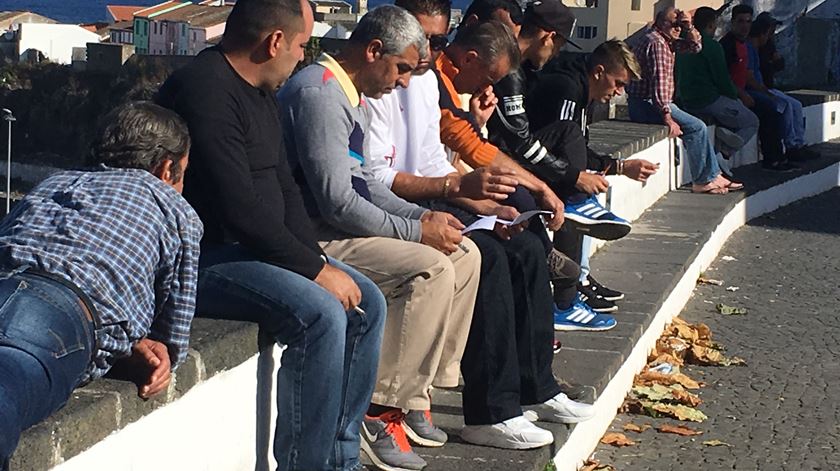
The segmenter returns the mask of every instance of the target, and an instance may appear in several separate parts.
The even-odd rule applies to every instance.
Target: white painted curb
[[[590,456],[616,416],[618,409],[632,386],[633,377],[646,365],[647,356],[668,323],[681,312],[691,296],[700,273],[714,261],[728,238],[748,221],[801,199],[817,195],[840,185],[840,162],[813,173],[801,176],[766,190],[747,196],[730,211],[712,233],[710,238],[687,269],[674,289],[668,296],[648,327],[627,358],[595,403],[597,414],[593,419],[576,425],[566,442],[558,451],[553,459],[558,471],[576,471]]]

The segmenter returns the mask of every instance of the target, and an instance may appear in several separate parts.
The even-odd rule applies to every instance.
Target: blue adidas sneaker
[[[631,224],[603,207],[593,195],[579,203],[566,203],[564,213],[566,221],[571,222],[576,230],[597,239],[606,240],[615,240],[625,236],[631,231]]]
[[[609,330],[616,326],[617,322],[612,316],[596,312],[585,303],[577,299],[574,304],[569,308],[565,310],[561,310],[555,306],[554,309],[554,329],[557,331],[604,331]]]

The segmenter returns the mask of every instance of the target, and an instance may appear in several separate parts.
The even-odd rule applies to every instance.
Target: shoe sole
[[[620,294],[622,295],[616,296],[607,297],[605,296],[599,295],[602,299],[613,302],[617,301],[622,300],[625,298],[625,294]]]
[[[617,324],[617,323],[610,326],[600,327],[588,327],[580,326],[562,325],[554,324],[554,331],[591,331],[595,332],[606,331],[613,329]]]
[[[627,235],[632,230],[629,224],[617,222],[609,222],[593,220],[576,215],[565,214],[565,220],[571,222],[575,230],[600,240],[617,240]]]
[[[417,471],[423,468],[405,468],[392,466],[388,465],[381,460],[372,450],[368,442],[363,438],[361,440],[361,450],[365,452],[368,457],[376,468],[383,471]]]
[[[461,439],[468,443],[475,445],[491,447],[502,449],[517,450],[527,450],[540,448],[555,443],[552,436],[552,440],[544,443],[533,443],[511,442],[504,442],[504,443],[494,440],[480,441],[482,440],[472,440],[462,434]]]
[[[540,421],[552,423],[569,424],[575,424],[584,422],[592,419],[595,415],[588,417],[560,417],[548,419],[541,419],[536,411],[528,409],[523,411],[523,416],[528,420],[532,422],[536,422]]]
[[[422,437],[413,430],[407,423],[403,422],[403,427],[409,440],[415,444],[419,446],[436,448],[437,447],[442,447],[446,442],[444,441],[442,442]]]
[[[613,306],[601,308],[596,308],[590,305],[588,306],[594,311],[600,313],[609,313],[614,312],[619,310],[618,306]]]

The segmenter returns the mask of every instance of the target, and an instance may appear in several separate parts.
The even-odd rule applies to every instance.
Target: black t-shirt
[[[160,89],[157,102],[180,114],[188,124],[192,141],[189,166],[185,176],[184,196],[194,207],[205,225],[204,245],[238,242],[254,253],[259,260],[282,267],[312,279],[317,276],[324,264],[311,221],[303,206],[299,188],[292,177],[286,155],[274,94],[255,88],[238,75],[217,46],[203,51],[189,65],[173,74]]]

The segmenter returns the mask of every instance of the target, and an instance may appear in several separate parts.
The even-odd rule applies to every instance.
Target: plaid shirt
[[[132,169],[112,169],[103,167],[97,171],[67,171],[51,176],[26,195],[0,224],[0,269],[7,272],[23,266],[42,270],[72,282],[92,300],[99,324],[96,333],[97,348],[86,379],[90,380],[105,374],[117,359],[130,355],[133,344],[145,337],[164,343],[168,348],[173,368],[184,360],[187,353],[191,321],[194,315],[199,247],[203,227],[197,215],[179,193],[147,171]]]
[[[698,53],[702,47],[701,42],[683,38],[674,40],[668,38],[655,28],[650,28],[648,32],[638,41],[633,50],[642,70],[642,79],[628,84],[627,91],[629,96],[646,100],[651,100],[656,109],[663,113],[670,113],[670,105],[673,99],[675,87],[674,76],[675,53]]]

